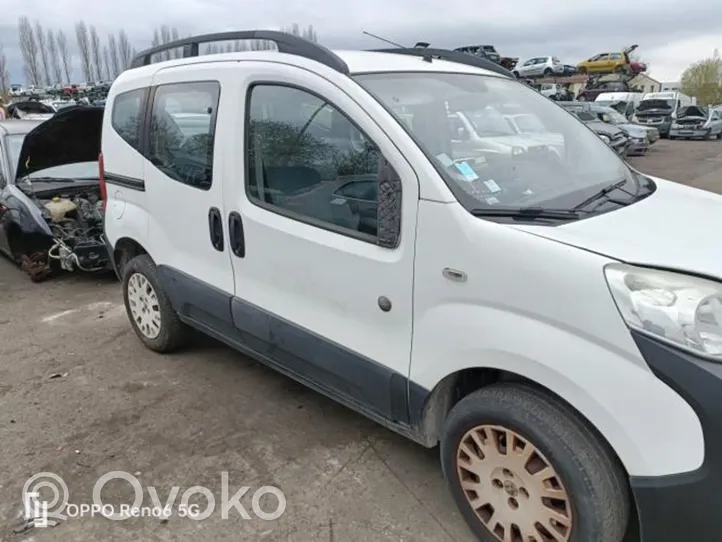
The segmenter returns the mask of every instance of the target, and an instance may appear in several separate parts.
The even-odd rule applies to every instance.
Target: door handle
[[[245,242],[244,229],[241,215],[236,212],[231,212],[229,216],[229,228],[230,246],[233,254],[240,258],[245,258]]]
[[[209,221],[209,229],[211,244],[217,251],[222,252],[224,251],[224,239],[221,214],[218,208],[212,207],[209,211],[208,219]]]

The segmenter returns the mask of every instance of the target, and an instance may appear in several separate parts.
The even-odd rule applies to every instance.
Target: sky
[[[302,27],[313,25],[321,43],[331,48],[371,48],[385,45],[361,33],[365,30],[410,47],[419,40],[441,48],[454,48],[464,45],[493,44],[503,56],[519,57],[521,61],[537,56],[552,55],[571,65],[600,52],[618,51],[631,44],[638,44],[637,55],[649,64],[649,75],[661,82],[675,82],[691,63],[712,56],[715,47],[722,50],[722,0],[579,0],[510,0],[486,3],[475,0],[354,0],[343,2],[327,0],[306,0],[290,3],[279,0],[240,3],[236,0],[33,0],[14,2],[5,0],[0,28],[0,41],[7,57],[12,83],[25,83],[15,21],[22,15],[38,21],[45,27],[65,30],[75,51],[74,22],[80,18],[96,27],[101,37],[124,28],[138,51],[150,45],[153,29],[163,24],[177,27],[183,35],[234,30],[275,29],[297,23]],[[83,79],[76,54],[74,76],[76,82]]]

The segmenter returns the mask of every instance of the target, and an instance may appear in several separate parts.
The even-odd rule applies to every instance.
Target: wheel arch
[[[116,243],[113,252],[113,262],[116,269],[121,273],[125,265],[134,258],[140,255],[150,255],[143,245],[134,239],[129,237],[121,237]]]

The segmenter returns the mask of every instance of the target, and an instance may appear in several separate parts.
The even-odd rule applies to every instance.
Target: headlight
[[[630,327],[693,352],[722,361],[722,284],[708,280],[677,273],[640,268],[619,264],[611,264],[605,267],[605,274],[610,290],[624,320]]]
[[[607,136],[603,134],[599,134],[600,139],[602,139],[605,143],[609,144],[611,143],[611,139]]]

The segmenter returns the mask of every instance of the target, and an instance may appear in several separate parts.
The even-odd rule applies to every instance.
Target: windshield
[[[646,100],[642,100],[639,104],[637,110],[642,111],[652,109],[673,109],[676,103],[674,99],[648,99]]]
[[[611,121],[616,124],[627,124],[628,122],[627,118],[616,110],[610,107],[601,107],[594,110],[600,113],[605,114],[609,116]]]
[[[525,85],[511,79],[473,74],[424,72],[420,73],[382,73],[357,75],[356,80],[390,110],[413,135],[462,204],[475,210],[497,206],[570,208],[608,184],[622,181],[636,191],[635,175],[596,134],[556,104]],[[514,127],[507,118],[520,114],[533,116],[537,133],[507,136]],[[447,118],[455,113],[469,117],[477,134],[467,134],[461,141],[455,124]]]

